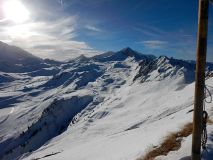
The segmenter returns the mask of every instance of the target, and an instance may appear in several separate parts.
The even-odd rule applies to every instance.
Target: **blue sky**
[[[1,22],[6,30],[0,30],[0,40],[17,45],[39,56],[58,59],[65,59],[75,57],[84,54],[89,56],[111,50],[116,51],[128,46],[145,54],[164,55],[177,58],[186,59],[195,59],[196,53],[197,16],[198,8],[198,0],[130,0],[44,0],[20,0],[30,12],[30,18],[22,24],[18,24],[11,22]],[[213,5],[210,5],[209,22],[208,57],[208,61],[213,61]],[[12,28],[18,32],[20,29],[20,34],[11,35],[11,31],[6,28]],[[24,27],[27,31],[25,33]],[[19,26],[17,31],[17,26]]]

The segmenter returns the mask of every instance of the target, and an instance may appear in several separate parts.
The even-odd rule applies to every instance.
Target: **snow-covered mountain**
[[[59,71],[58,66],[62,64],[53,60],[44,59],[46,60],[44,60],[33,55],[18,47],[9,45],[0,41],[0,85],[5,82],[10,82],[15,80],[19,80],[24,77],[25,78],[27,78],[27,74],[31,79],[31,76],[47,76],[56,74]],[[25,76],[23,76],[24,74],[25,72]]]
[[[53,60],[44,59],[46,60],[44,60],[35,56],[24,50],[18,47],[9,45],[0,41],[0,72],[13,73],[40,72],[41,69],[49,68],[61,64],[60,62],[57,62]]]
[[[89,58],[84,56],[65,62],[58,62],[50,60],[42,60],[31,55],[23,54],[25,60],[19,60],[12,64],[20,64],[24,61],[23,66],[31,66],[34,62],[37,67],[26,71],[24,67],[18,70],[1,70],[0,77],[0,159],[39,159],[43,158],[53,160],[63,159],[67,160],[71,159],[80,160],[112,160],[135,159],[143,155],[148,147],[152,145],[157,145],[161,142],[163,137],[169,132],[178,130],[184,124],[192,120],[192,113],[187,112],[193,108],[194,75],[195,73],[195,62],[174,59],[163,56],[157,57],[150,55],[144,55],[135,51],[130,48],[126,48],[116,52],[109,52]],[[207,73],[211,75],[213,65],[209,62]],[[210,75],[206,84],[212,85],[213,81]],[[9,56],[3,55],[6,63],[10,62]],[[12,52],[9,45],[6,47],[12,54],[23,51]],[[207,104],[211,116],[212,112]],[[213,92],[212,87],[209,91]],[[16,60],[11,59],[11,62]]]
[[[15,72],[19,71],[19,69],[29,65],[30,67],[39,64],[43,62],[43,60],[37,57],[36,57],[29,53],[23,50],[22,49],[15,46],[11,46],[5,43],[1,42],[0,43],[0,61],[1,67],[0,65],[0,70],[6,72]]]

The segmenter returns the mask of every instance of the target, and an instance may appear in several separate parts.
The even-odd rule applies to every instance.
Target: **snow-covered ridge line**
[[[195,71],[196,65],[194,62],[190,61],[180,60],[172,58],[169,58],[165,56],[160,56],[159,58],[153,59],[145,59],[141,61],[139,65],[140,67],[139,73],[134,77],[134,82],[136,79],[140,79],[141,82],[145,82],[150,81],[157,80],[159,81],[169,77],[174,79],[179,77],[180,76],[184,76],[184,83],[188,84],[193,82],[195,78]],[[213,64],[211,63],[207,63],[206,68],[206,74],[207,76],[211,74],[211,72],[213,69]]]

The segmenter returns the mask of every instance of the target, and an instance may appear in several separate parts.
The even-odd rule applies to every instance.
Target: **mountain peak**
[[[141,58],[142,54],[134,50],[129,47],[125,47],[127,48],[124,48],[121,50],[119,52],[126,56],[130,57]]]
[[[124,48],[120,51],[127,52],[137,52],[135,51],[131,48],[129,47],[125,47],[127,48]]]
[[[155,56],[151,55],[146,55],[141,53],[137,51],[132,49],[133,48],[128,47],[124,48],[118,52],[121,53],[126,56],[131,57],[133,57],[138,60],[142,59],[151,58],[152,59],[157,58]]]

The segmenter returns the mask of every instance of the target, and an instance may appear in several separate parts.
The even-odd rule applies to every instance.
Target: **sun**
[[[22,1],[16,0],[7,0],[3,5],[3,10],[5,14],[6,17],[5,18],[12,21],[16,23],[22,23],[29,19],[30,13],[27,9],[21,2]]]

